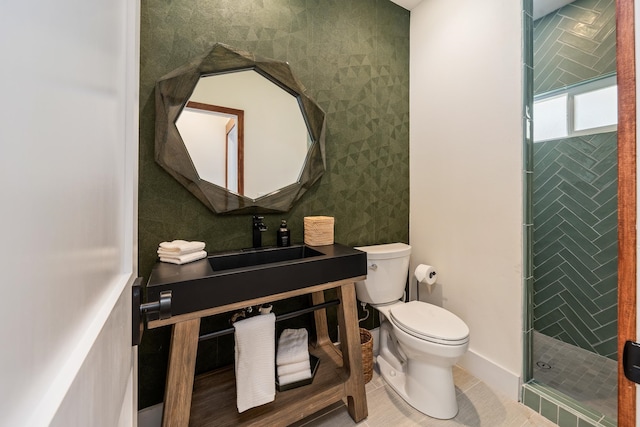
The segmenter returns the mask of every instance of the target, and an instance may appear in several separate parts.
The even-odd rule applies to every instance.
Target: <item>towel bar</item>
[[[286,320],[321,309],[340,304],[340,299],[335,299],[319,304],[306,308],[279,315],[276,316],[276,321]],[[221,336],[234,333],[234,327],[206,334],[199,336],[199,342],[207,340]]]

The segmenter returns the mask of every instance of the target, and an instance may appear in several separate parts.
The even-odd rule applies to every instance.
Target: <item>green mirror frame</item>
[[[160,78],[156,83],[155,161],[213,212],[221,214],[244,214],[285,212],[291,209],[296,201],[322,176],[326,168],[325,145],[326,120],[324,111],[306,94],[303,86],[294,75],[289,65],[285,62],[259,57],[244,51],[237,50],[221,43],[216,43],[209,51]],[[234,193],[200,178],[176,125],[177,120],[193,92],[200,78],[211,75],[241,71],[254,70],[295,97],[298,101],[312,141],[299,177],[298,181],[258,198],[253,199]]]

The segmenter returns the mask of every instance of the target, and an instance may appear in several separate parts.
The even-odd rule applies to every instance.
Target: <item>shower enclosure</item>
[[[533,181],[530,187],[533,219],[533,286],[531,310],[533,319],[531,373],[534,381],[557,392],[598,419],[615,424],[616,415],[617,364],[617,168],[615,18],[615,0],[577,0],[533,21],[533,149],[529,151],[533,167]]]

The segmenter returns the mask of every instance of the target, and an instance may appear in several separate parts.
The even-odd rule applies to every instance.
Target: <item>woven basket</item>
[[[360,336],[362,356],[364,378],[365,384],[371,381],[373,373],[373,338],[370,332],[366,329],[360,327]]]
[[[334,218],[326,216],[308,216],[304,218],[304,243],[311,246],[319,246],[330,245],[334,243]]]

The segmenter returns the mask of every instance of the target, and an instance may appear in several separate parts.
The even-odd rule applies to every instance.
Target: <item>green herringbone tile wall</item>
[[[534,307],[533,314],[534,328],[547,335],[611,358],[616,359],[617,316],[617,132],[533,144],[534,146],[533,214],[534,218]],[[615,72],[615,0],[577,0],[572,3],[534,22],[534,93],[538,94],[572,85]]]
[[[616,360],[617,339],[617,132],[571,138],[534,144],[534,328],[544,334]]]
[[[576,1],[534,22],[534,93],[539,94],[587,80],[616,71],[615,0],[576,0]]]
[[[335,216],[335,240],[348,246],[408,241],[409,187],[409,12],[387,0],[142,0],[141,8],[140,136],[139,209],[139,274],[147,278],[155,261],[158,242],[177,238],[205,241],[210,252],[251,246],[251,217],[247,215],[215,215],[154,162],[154,84],[157,79],[208,50],[213,43],[220,42],[270,58],[289,62],[294,73],[327,114],[327,172],[288,213],[264,215],[269,229],[263,236],[264,245],[275,245],[276,230],[281,218],[287,218],[294,242],[303,242],[303,217],[309,215]],[[139,352],[139,406],[143,408],[162,401],[169,340],[168,328],[146,331]],[[199,348],[197,370],[201,372],[233,362],[233,335],[228,335],[204,342]],[[204,320],[203,331],[228,328],[228,316],[216,316]],[[309,304],[306,298],[283,301],[275,310],[285,312]],[[330,313],[331,333],[336,332],[335,309]],[[297,319],[311,324],[307,317]]]

